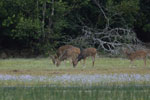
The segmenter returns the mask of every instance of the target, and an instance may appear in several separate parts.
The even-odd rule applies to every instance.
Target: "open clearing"
[[[64,62],[63,61],[59,67],[57,67],[51,63],[52,62],[50,58],[25,59],[21,59],[17,58],[19,59],[10,59],[0,60],[0,74],[11,74],[20,75],[24,74],[31,75],[53,75],[72,74],[102,74],[119,73],[138,74],[146,74],[150,73],[150,65],[149,61],[147,61],[147,65],[145,68],[143,60],[137,60],[131,65],[129,60],[120,58],[96,58],[95,66],[93,68],[92,65],[92,61],[90,58],[86,60],[86,64],[84,67],[82,61],[80,62],[79,63],[76,68],[73,68],[72,63],[71,65],[69,61]]]
[[[82,61],[78,64],[76,68],[73,68],[72,64],[68,61],[60,63],[62,64],[58,67],[56,67],[52,62],[50,58],[43,58],[21,59],[17,58],[19,59],[10,59],[0,60],[0,80],[1,80],[0,84],[1,86],[18,85],[27,85],[44,84],[48,84],[63,85],[61,86],[68,85],[66,86],[72,85],[70,86],[77,85],[84,85],[84,83],[90,84],[91,85],[95,85],[95,84],[99,85],[104,83],[115,84],[133,83],[140,84],[149,84],[150,76],[150,66],[144,67],[143,62],[142,60],[137,60],[131,65],[129,60],[120,58],[96,58],[95,66],[93,68],[92,65],[92,61],[89,57],[86,62],[86,64],[84,67]],[[146,64],[149,65],[149,62]]]
[[[149,94],[150,90],[150,62],[147,63],[147,67],[144,67],[143,60],[136,60],[133,65],[130,65],[130,61],[126,59],[118,58],[96,58],[95,66],[92,68],[92,62],[90,58],[86,60],[86,65],[87,66],[83,67],[83,62],[79,63],[77,67],[73,68],[72,64],[69,63],[69,61],[62,63],[60,67],[54,66],[50,58],[28,59],[21,59],[10,59],[0,60],[0,100],[58,100],[149,100],[150,98]]]

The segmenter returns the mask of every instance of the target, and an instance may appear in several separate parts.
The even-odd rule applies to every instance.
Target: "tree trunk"
[[[43,10],[42,17],[43,15],[42,24],[42,30],[43,36],[45,39],[45,27],[44,29],[45,23],[45,19],[46,7],[46,2],[44,2],[43,5]]]

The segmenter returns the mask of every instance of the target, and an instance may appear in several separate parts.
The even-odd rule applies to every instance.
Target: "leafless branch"
[[[103,49],[105,51],[117,54],[116,48],[117,49],[125,44],[136,44],[140,42],[136,37],[135,33],[129,29],[119,28],[115,28],[108,30],[100,30],[102,31],[92,30],[92,29],[87,27],[83,27],[82,31],[85,33],[84,37],[87,38],[89,38],[93,40],[94,42],[92,43],[97,44],[98,44],[98,49]]]
[[[82,25],[82,32],[85,34],[82,37],[82,44],[82,45],[86,45],[88,44],[92,45],[96,45],[97,46],[99,50],[103,50],[112,54],[118,54],[120,53],[119,49],[125,45],[129,45],[130,44],[135,45],[141,43],[141,42],[136,36],[135,32],[133,31],[125,25],[124,26],[126,27],[111,27],[111,25],[118,23],[122,24],[126,23],[124,19],[121,17],[116,17],[118,18],[122,21],[120,22],[115,22],[115,20],[113,20],[115,16],[120,16],[123,14],[120,12],[114,12],[110,10],[111,11],[107,11],[110,9],[104,8],[102,7],[99,1],[100,0],[93,0],[96,5],[98,8],[100,13],[102,13],[106,21],[105,26],[106,27],[102,29],[90,27],[86,24],[79,18],[78,18]],[[80,44],[81,45],[81,38],[78,37],[78,38],[70,40],[73,42],[76,44]],[[77,42],[75,43],[75,41],[79,41]],[[83,43],[84,41],[86,44]]]

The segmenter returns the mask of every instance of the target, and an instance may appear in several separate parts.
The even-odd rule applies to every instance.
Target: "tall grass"
[[[52,87],[47,86],[43,87],[0,87],[0,100],[150,100],[150,94],[149,96],[150,91],[150,87],[148,86],[108,86],[90,87]]]

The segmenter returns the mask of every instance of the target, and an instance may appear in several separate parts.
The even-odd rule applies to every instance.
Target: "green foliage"
[[[140,10],[139,15],[137,19],[138,19],[138,22],[136,23],[138,27],[142,27],[145,33],[146,32],[150,32],[150,15],[149,10],[150,12],[150,8],[149,4],[150,6],[150,1],[149,0],[145,1],[146,0],[140,0]]]
[[[64,2],[65,3],[61,2],[56,2],[54,6],[58,8],[55,9],[55,14],[53,20],[54,18],[54,23],[55,23],[53,28],[54,28],[55,33],[59,34],[59,32],[60,34],[62,30],[68,26],[67,19],[65,19],[65,14],[68,13],[66,12],[70,10],[69,6]]]
[[[14,32],[13,36],[14,38],[25,39],[31,38],[34,39],[39,39],[40,38],[42,34],[40,33],[42,33],[41,30],[41,22],[37,19],[31,20],[33,19],[25,19],[22,17],[21,17],[17,25],[16,26],[16,30],[12,30],[13,34]]]
[[[11,42],[16,40],[24,43],[27,47],[40,52],[47,52],[48,50],[52,50],[58,47],[68,41],[68,37],[74,38],[82,36],[82,26],[86,26],[95,27],[102,29],[105,27],[106,21],[103,14],[93,1],[89,0],[59,0],[52,2],[52,0],[0,0],[0,39],[3,39],[3,37],[9,38]],[[103,9],[110,20],[110,27],[125,27],[132,28],[136,26],[145,32],[150,32],[150,23],[149,19],[150,15],[149,13],[150,9],[149,6],[150,2],[146,0],[104,0],[100,1],[98,0]]]
[[[113,24],[119,24],[118,26],[122,25],[120,26],[124,27],[128,27],[132,28],[136,20],[135,17],[138,13],[139,9],[139,0],[122,0],[119,2],[115,2],[115,0],[108,0],[107,4],[106,2],[106,7],[108,10],[109,16],[114,16],[112,17],[110,22],[115,22],[111,25],[113,26],[117,26]]]
[[[150,24],[146,24],[145,26],[144,24],[143,30],[146,32],[150,32]]]

